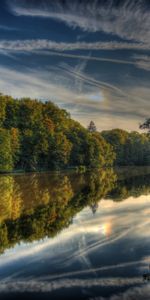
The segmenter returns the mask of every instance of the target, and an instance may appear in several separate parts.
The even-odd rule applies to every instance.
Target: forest
[[[85,128],[76,121],[71,118],[69,113],[65,110],[61,109],[50,101],[43,102],[38,100],[29,98],[15,99],[10,96],[0,94],[0,172],[25,171],[57,170],[71,168],[97,168],[114,166],[141,165],[150,165],[150,135],[147,133],[129,132],[119,129],[114,129],[109,131],[97,132],[95,125],[92,127]]]

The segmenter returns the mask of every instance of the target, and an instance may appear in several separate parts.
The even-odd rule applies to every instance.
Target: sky
[[[0,0],[0,92],[19,98],[24,97],[38,98],[43,101],[50,100],[70,112],[72,117],[86,127],[92,119],[100,131],[115,128],[121,128],[127,130],[139,130],[139,124],[149,117],[150,103],[150,0],[144,0],[63,0]]]

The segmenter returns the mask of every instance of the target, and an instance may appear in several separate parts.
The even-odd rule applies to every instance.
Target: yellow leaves
[[[53,133],[55,128],[53,121],[49,118],[47,117],[45,117],[43,121],[44,127],[49,131],[47,132]]]
[[[17,128],[13,128],[13,126],[10,130],[12,141],[13,139],[14,143],[18,140],[19,134],[19,129]]]
[[[6,129],[0,128],[0,171],[11,171],[13,167],[13,160],[11,148],[11,139],[10,132]]]
[[[17,155],[20,148],[20,136],[19,129],[17,128],[12,128],[10,129],[11,139],[11,144],[12,152],[15,156],[16,153]]]
[[[12,208],[12,204],[13,186],[14,182],[12,177],[10,176],[0,176],[0,222],[5,221],[3,220],[11,218]]]

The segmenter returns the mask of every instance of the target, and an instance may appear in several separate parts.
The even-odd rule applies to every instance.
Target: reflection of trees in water
[[[86,205],[89,205],[94,213],[98,207],[98,201],[106,196],[108,192],[114,188],[117,177],[113,170],[114,169],[103,169],[103,170],[91,172],[84,175],[84,181],[85,179],[84,185],[81,191],[76,195],[77,200],[81,198],[82,199],[82,203]]]
[[[47,174],[33,174],[13,176],[0,176],[0,183],[0,250],[1,252],[21,241],[31,241],[40,239],[47,236],[52,237],[56,235],[64,228],[68,226],[77,212],[81,211],[86,206],[90,206],[93,213],[97,210],[99,199],[106,198],[104,199],[110,198],[117,201],[124,200],[130,196],[137,197],[143,194],[150,194],[150,176],[146,175],[134,176],[130,178],[121,176],[121,180],[117,179],[116,173],[111,169],[106,169],[98,171],[88,172],[84,174],[76,174],[72,173],[64,174],[60,173],[51,175]]]
[[[0,222],[1,222],[6,219],[11,219],[13,220],[19,218],[21,213],[22,205],[22,200],[21,196],[20,187],[14,181],[14,180],[12,176],[0,176]]]
[[[4,176],[0,177],[0,219],[1,223],[4,219],[7,219],[11,217],[12,206],[12,202],[13,186],[13,178],[8,176]]]
[[[123,177],[121,180],[118,179],[117,183],[114,189],[112,189],[108,196],[106,196],[116,201],[121,201],[126,199],[132,196],[133,197],[135,198],[140,196],[142,195],[146,195],[150,194],[150,175],[145,175],[135,176],[128,178],[126,173],[126,175],[124,179]]]

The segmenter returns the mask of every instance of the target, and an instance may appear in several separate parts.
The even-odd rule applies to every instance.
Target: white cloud
[[[144,6],[144,1],[139,0],[135,1],[125,0],[121,5],[115,6],[113,1],[106,1],[106,4],[99,4],[99,1],[74,1],[72,4],[72,1],[65,1],[65,6],[62,0],[57,0],[54,4],[53,1],[48,1],[44,0],[38,6],[36,2],[33,2],[29,6],[27,1],[13,1],[9,2],[10,7],[13,13],[19,16],[23,15],[33,17],[41,17],[50,18],[64,23],[73,28],[78,27],[84,31],[94,32],[101,31],[105,32],[107,34],[117,35],[119,37],[124,39],[137,41],[142,43],[149,44],[150,38],[150,14],[149,7]]]
[[[72,68],[71,67],[62,65],[58,68],[46,70],[37,69],[37,70],[24,69],[23,72],[2,67],[0,67],[1,76],[0,81],[0,91],[18,98],[23,97],[28,97],[42,99],[49,99],[64,107],[71,112],[72,117],[79,121],[84,125],[87,126],[91,118],[91,112],[99,130],[110,129],[115,127],[124,128],[128,130],[138,130],[139,123],[143,121],[149,115],[149,95],[150,91],[149,86],[145,81],[134,82],[130,82],[131,86],[123,86],[119,87],[106,81],[98,80],[91,76],[85,73],[84,69],[85,65],[79,64],[78,67]]]
[[[116,42],[117,41],[103,42],[95,42],[91,43],[85,42],[81,42],[79,41],[74,43],[58,42],[53,41],[45,39],[33,39],[29,40],[14,40],[16,41],[8,40],[0,40],[0,53],[3,55],[7,55],[15,59],[14,54],[21,53],[26,54],[31,53],[29,54],[35,53],[41,55],[47,55],[64,57],[76,59],[80,59],[84,61],[93,61],[104,62],[115,63],[120,64],[133,65],[138,68],[143,69],[150,72],[150,57],[147,55],[134,55],[131,60],[127,60],[111,58],[96,56],[78,54],[66,53],[63,52],[67,51],[84,50],[84,51],[101,50],[105,50],[128,49],[145,49],[146,46],[148,50],[150,46],[140,43]]]
[[[37,50],[51,50],[62,51],[83,50],[106,50],[127,49],[147,49],[149,50],[150,45],[148,44],[139,43],[121,42],[114,41],[104,42],[99,41],[97,42],[80,42],[80,41],[72,43],[60,42],[56,42],[51,40],[45,39],[33,39],[29,40],[1,40],[0,43],[0,50],[17,51],[22,51],[29,52]]]
[[[75,99],[75,95],[72,90],[67,88],[67,77],[66,79],[60,74],[55,74],[55,72],[49,72],[40,70],[24,70],[24,72],[18,71],[3,67],[0,67],[1,78],[0,79],[0,91],[6,94],[10,94],[15,97],[19,98],[22,97],[26,97],[46,99],[54,100],[58,102],[66,102],[70,101],[70,97],[73,101]]]
[[[135,64],[137,68],[143,69],[147,71],[150,71],[150,56],[148,55],[143,55],[137,54],[139,55],[134,55],[133,57],[135,60]]]

